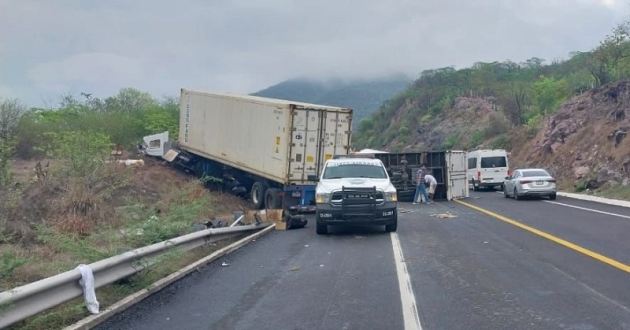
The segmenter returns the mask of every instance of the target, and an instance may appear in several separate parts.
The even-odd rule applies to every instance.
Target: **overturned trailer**
[[[469,197],[469,192],[467,178],[467,160],[465,151],[453,150],[447,151],[439,151],[404,153],[374,153],[374,156],[382,161],[387,168],[390,179],[396,188],[398,193],[398,199],[401,201],[412,201],[415,193],[416,185],[416,178],[415,174],[417,170],[424,167],[428,173],[433,175],[436,179],[437,185],[434,197],[435,200],[450,200]]]
[[[352,109],[227,93],[213,93],[181,89],[179,109],[180,113],[179,139],[171,140],[168,132],[145,136],[145,154],[161,158],[200,177],[207,176],[219,179],[226,190],[236,195],[249,198],[257,209],[283,209],[288,214],[315,212],[315,182],[309,181],[309,176],[319,174],[326,161],[338,154],[348,154],[351,134]]]

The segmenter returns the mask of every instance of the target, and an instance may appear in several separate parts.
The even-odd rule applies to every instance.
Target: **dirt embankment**
[[[564,181],[565,187],[573,186],[580,189],[594,189],[619,185],[624,186],[629,185],[628,176],[630,172],[630,142],[627,136],[630,126],[630,81],[621,81],[592,90],[569,100],[554,114],[546,118],[543,127],[535,137],[518,150],[513,150],[515,164],[522,166],[540,166],[549,168],[555,176]]]
[[[81,177],[63,176],[56,162],[42,162],[41,167],[30,161],[16,161],[12,163],[13,181],[11,185],[0,190],[0,291],[31,282],[71,269],[82,263],[90,263],[135,248],[148,245],[192,232],[203,223],[218,218],[230,223],[234,211],[248,211],[248,203],[236,197],[209,190],[189,175],[151,159],[144,159],[144,166],[109,163]]]
[[[413,124],[408,135],[399,136],[385,146],[385,150],[394,150],[397,145],[404,145],[403,152],[449,149],[451,148],[464,149],[476,147],[485,143],[492,144],[496,138],[507,131],[508,127],[506,118],[493,102],[493,98],[469,97],[459,97],[455,99],[453,107],[444,109],[436,118],[423,121],[420,119],[417,124]],[[413,103],[400,107],[397,116],[401,118],[403,113],[414,107]],[[393,121],[401,120],[395,116]]]
[[[31,243],[36,239],[35,227],[41,224],[53,224],[63,230],[73,232],[79,235],[86,235],[99,226],[117,224],[121,216],[115,212],[131,205],[152,205],[157,213],[161,212],[159,205],[166,205],[177,196],[177,192],[184,189],[194,181],[194,177],[163,164],[155,159],[145,158],[142,166],[115,164],[106,168],[99,184],[101,189],[92,189],[88,191],[80,184],[75,184],[72,180],[64,181],[64,187],[58,182],[46,182],[45,178],[38,178],[36,161],[15,160],[12,165],[15,181],[14,187],[27,186],[16,198],[16,204],[12,207],[10,216],[6,219],[5,226],[8,236],[27,244]],[[212,210],[206,216],[210,218],[230,216],[232,211],[248,209],[246,203],[242,200],[233,196],[209,191],[200,187],[196,189],[189,189],[190,198],[210,197],[213,202]],[[41,162],[44,173],[49,173],[49,169],[54,167],[54,161]],[[7,192],[2,193],[6,196],[11,194]]]

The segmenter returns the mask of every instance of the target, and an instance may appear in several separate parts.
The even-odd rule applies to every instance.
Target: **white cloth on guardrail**
[[[81,273],[81,278],[79,281],[79,283],[83,289],[85,304],[88,310],[93,314],[99,314],[99,303],[97,300],[95,292],[95,286],[93,274],[91,268],[86,265],[82,264],[76,267]]]

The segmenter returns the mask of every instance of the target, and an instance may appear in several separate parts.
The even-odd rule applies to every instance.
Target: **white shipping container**
[[[180,101],[180,121],[179,144],[183,149],[196,154],[286,185],[309,183],[307,179],[309,174],[318,174],[326,161],[336,154],[347,154],[350,148],[352,109],[296,102],[245,95],[210,93],[182,89]]]
[[[446,180],[445,184],[447,185],[447,200],[460,199],[469,197],[469,193],[467,175],[467,155],[465,151],[459,150],[451,150],[446,152],[445,158],[446,162]]]

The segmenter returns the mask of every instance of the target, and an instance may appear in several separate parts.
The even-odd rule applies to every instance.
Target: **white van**
[[[509,176],[510,174],[508,158],[508,153],[503,149],[480,149],[467,152],[468,164],[468,178],[469,182],[472,186],[474,191],[476,191],[480,188],[489,188],[493,189],[498,186],[502,191],[505,177]]]

